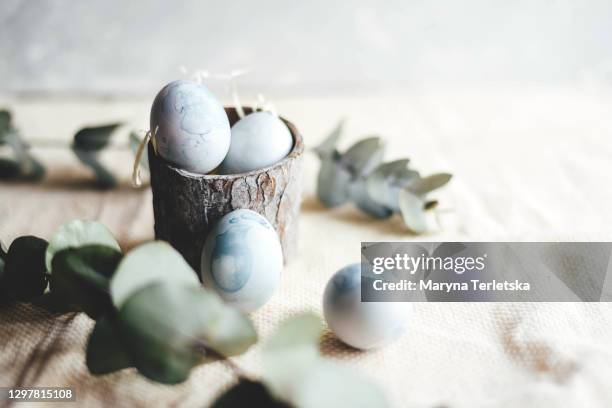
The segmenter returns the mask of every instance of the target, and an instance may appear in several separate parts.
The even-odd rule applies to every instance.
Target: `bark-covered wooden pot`
[[[300,205],[303,145],[302,137],[294,125],[283,118],[294,139],[294,144],[290,154],[275,165],[245,173],[228,175],[202,175],[189,172],[174,166],[156,154],[153,144],[149,142],[148,151],[153,199],[155,239],[165,240],[178,250],[195,270],[199,272],[201,253],[207,234],[221,217],[234,210],[244,208],[250,209],[266,217],[276,230],[280,238],[285,262],[290,261],[297,251],[298,214]],[[234,108],[225,108],[231,125],[235,123],[239,118]],[[245,108],[245,113],[251,113],[251,109]]]

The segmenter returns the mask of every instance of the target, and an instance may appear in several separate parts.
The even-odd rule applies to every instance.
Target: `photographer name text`
[[[495,291],[527,291],[531,290],[529,282],[522,282],[518,280],[510,281],[506,280],[502,281],[483,281],[476,279],[463,282],[439,282],[431,280],[421,280],[417,281],[403,280],[396,282],[387,282],[381,279],[377,279],[373,281],[373,289],[377,291],[430,291],[452,293],[450,292],[473,291],[480,291],[484,292]]]

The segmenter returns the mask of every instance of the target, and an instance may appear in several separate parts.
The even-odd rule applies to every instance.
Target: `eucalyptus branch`
[[[117,185],[117,181],[114,175],[99,161],[98,156],[103,150],[112,151],[122,151],[130,149],[135,154],[142,138],[138,132],[132,131],[129,136],[129,141],[125,143],[111,143],[111,136],[123,124],[119,122],[92,127],[85,127],[81,129],[74,135],[72,143],[68,144],[54,140],[45,139],[41,138],[27,141],[23,140],[17,128],[13,125],[10,112],[0,110],[0,146],[5,145],[9,148],[8,156],[0,158],[0,179],[27,180],[33,180],[37,181],[43,178],[45,171],[43,165],[30,154],[29,149],[34,148],[42,150],[47,149],[70,149],[84,165],[93,170],[99,186],[103,188],[110,188]],[[148,169],[148,160],[145,152],[138,160],[136,165],[140,168]]]
[[[438,201],[428,199],[429,193],[447,184],[453,176],[447,173],[440,173],[422,177],[419,172],[409,166],[409,159],[401,159],[389,162],[383,162],[384,150],[385,146],[380,137],[374,136],[360,140],[341,153],[336,146],[343,132],[344,121],[341,121],[321,144],[313,149],[321,161],[321,165],[318,176],[317,193],[320,200],[326,207],[335,207],[352,201],[361,211],[375,218],[384,219],[400,214],[408,230],[416,234],[427,231],[426,212],[436,208]],[[439,214],[435,212],[435,216],[439,223]]]
[[[27,143],[28,148],[56,150],[64,150],[71,149],[72,144],[67,142],[50,139],[29,139]],[[131,150],[131,145],[128,143],[112,143],[105,146],[104,151],[122,151]]]

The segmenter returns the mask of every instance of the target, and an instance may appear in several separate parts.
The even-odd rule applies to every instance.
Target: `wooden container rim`
[[[156,153],[153,143],[149,142],[151,149],[156,156],[157,160],[161,161],[168,167],[184,176],[192,179],[227,180],[237,179],[264,173],[274,168],[281,167],[288,161],[301,155],[304,151],[303,138],[299,131],[293,123],[283,117],[279,116],[288,128],[293,138],[293,146],[289,154],[279,161],[269,166],[257,169],[247,172],[231,174],[204,174],[196,173],[177,167]],[[232,107],[225,107],[225,112],[235,114],[236,109]],[[253,109],[249,107],[243,107],[246,114],[253,112]]]

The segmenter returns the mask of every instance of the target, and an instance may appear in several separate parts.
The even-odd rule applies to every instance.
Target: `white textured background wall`
[[[162,83],[180,76],[178,67],[203,68],[217,72],[246,67],[254,70],[241,81],[243,87],[275,94],[298,96],[302,95],[355,92],[444,84],[534,83],[541,84],[612,83],[612,2],[608,0],[416,1],[397,0],[227,1],[133,1],[1,0],[0,5],[0,93],[77,93],[113,95],[142,95],[158,89]]]

